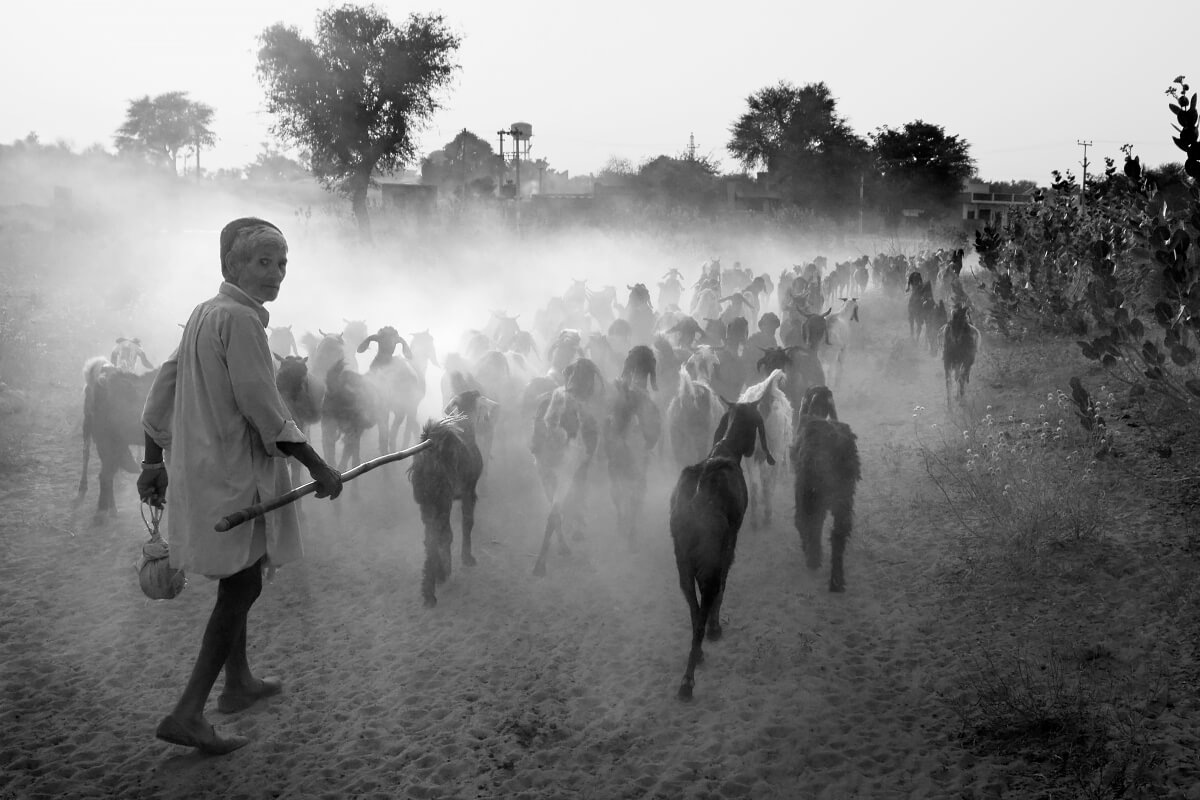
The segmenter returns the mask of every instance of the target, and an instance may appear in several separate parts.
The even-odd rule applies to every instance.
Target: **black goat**
[[[913,272],[908,277],[906,291],[911,293],[907,304],[910,329],[910,336],[915,340],[920,340],[923,329],[929,321],[929,317],[934,307],[933,284],[924,280],[920,272]]]
[[[943,334],[943,327],[948,323],[948,314],[945,301],[941,299],[931,310],[926,325],[926,337],[931,355],[936,356],[940,348]]]
[[[83,462],[76,503],[81,502],[87,492],[90,449],[94,440],[101,466],[98,478],[99,487],[98,512],[115,511],[113,480],[118,470],[134,473],[140,472],[128,446],[142,444],[145,439],[141,416],[150,388],[158,373],[157,369],[140,375],[118,368],[103,357],[88,359],[84,366],[83,375],[85,384],[83,410]]]
[[[801,407],[790,454],[795,476],[795,523],[809,570],[819,569],[822,559],[822,535],[827,511],[832,513],[830,592],[840,592],[845,590],[844,555],[846,541],[851,533],[855,490],[861,471],[855,435],[847,425],[838,421],[831,391],[827,387],[819,386],[808,390]]]
[[[788,376],[783,386],[784,393],[793,409],[799,409],[805,394],[811,387],[825,384],[825,375],[816,352],[797,345],[785,347],[772,347],[763,349],[763,354],[756,364],[757,371],[761,374],[768,375],[776,369],[783,369]]]
[[[326,390],[321,409],[322,442],[327,461],[332,464],[338,438],[342,438],[343,446],[341,458],[337,461],[340,472],[360,460],[360,446],[362,434],[377,424],[379,401],[375,390],[365,377],[346,368],[345,359],[339,359],[329,370],[325,378]]]
[[[657,361],[654,350],[645,345],[636,345],[630,349],[625,359],[621,373],[621,378],[629,381],[635,386],[643,391],[658,391],[657,380]]]
[[[980,332],[971,322],[968,306],[957,306],[952,313],[950,320],[941,330],[947,408],[950,406],[951,381],[952,375],[958,386],[957,396],[960,400],[964,397],[973,364],[977,354],[980,338]]]
[[[626,538],[631,547],[636,547],[636,531],[647,488],[647,469],[651,453],[658,444],[662,429],[660,412],[647,392],[626,375],[613,382],[614,394],[603,424],[602,432],[610,479],[612,497],[616,511],[618,534]]]
[[[464,566],[474,566],[476,562],[471,551],[477,496],[476,488],[483,469],[483,457],[476,443],[476,431],[489,425],[492,402],[474,389],[455,395],[444,411],[449,417],[437,422],[429,421],[423,427],[421,441],[432,440],[432,447],[415,455],[409,473],[414,499],[419,506],[424,527],[425,559],[422,580],[422,597],[426,607],[436,606],[435,585],[446,581],[451,574],[453,530],[451,524],[451,510],[455,499],[461,502],[462,522],[461,559]]]
[[[587,496],[587,474],[599,441],[599,426],[591,408],[592,400],[596,393],[603,390],[603,380],[594,362],[582,357],[563,368],[565,383],[542,396],[535,414],[530,447],[543,488],[551,505],[547,518],[543,541],[534,570],[535,575],[544,575],[546,558],[553,533],[558,532],[561,552],[568,552],[563,529],[569,527],[574,537],[582,534]]]
[[[706,633],[710,640],[718,640],[722,633],[719,616],[728,574],[734,559],[738,534],[748,505],[748,489],[741,465],[742,459],[754,455],[756,435],[770,464],[775,462],[768,449],[764,422],[754,404],[730,403],[722,400],[726,408],[714,437],[714,445],[704,462],[683,468],[670,500],[670,526],[680,586],[689,607],[692,637],[685,673],[678,690],[678,697],[686,701],[692,697],[695,667],[703,658],[702,643]]]

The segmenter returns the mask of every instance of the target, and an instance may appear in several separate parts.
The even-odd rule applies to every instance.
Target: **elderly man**
[[[167,469],[162,453],[169,451],[170,503],[166,517],[171,566],[219,580],[216,603],[205,629],[199,654],[181,699],[156,729],[157,738],[212,754],[226,754],[248,743],[246,737],[219,735],[204,717],[204,706],[222,668],[225,680],[217,710],[232,714],[282,690],[280,680],[255,678],[247,662],[247,613],[261,592],[263,571],[302,557],[298,520],[294,507],[286,507],[224,533],[215,532],[213,524],[225,514],[291,490],[285,456],[299,459],[319,485],[317,497],[335,497],[341,492],[341,476],[320,458],[293,422],[275,386],[274,368],[265,330],[269,316],[263,304],[275,300],[286,272],[288,246],[277,226],[254,217],[230,222],[219,235],[223,281],[216,296],[196,306],[184,328],[179,348],[162,366],[142,412],[147,445],[137,488],[143,501],[162,508],[167,496]]]

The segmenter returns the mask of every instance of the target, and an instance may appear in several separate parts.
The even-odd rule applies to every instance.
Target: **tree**
[[[728,149],[746,169],[764,168],[782,194],[798,205],[839,217],[857,207],[860,178],[869,163],[869,150],[866,140],[854,133],[846,121],[836,113],[836,101],[825,82],[812,83],[798,88],[789,82],[783,81],[776,85],[765,88],[747,98],[748,110],[732,126]]]
[[[496,177],[502,166],[490,143],[470,131],[464,129],[440,150],[434,151],[421,161],[421,179],[423,184],[439,186],[439,191],[448,191],[460,197],[464,194],[482,195],[495,193]]]
[[[944,212],[953,207],[965,181],[975,173],[975,166],[969,152],[969,143],[957,136],[947,134],[942,126],[915,120],[898,129],[883,126],[871,135],[878,173],[879,189],[877,200],[887,216],[896,219],[904,207],[916,207],[932,212]]]
[[[461,41],[438,14],[413,14],[398,28],[378,8],[344,5],[318,13],[315,39],[306,39],[295,28],[277,24],[263,31],[258,58],[258,74],[266,89],[268,110],[277,117],[273,132],[311,152],[311,168],[324,187],[348,195],[363,239],[371,238],[366,196],[376,170],[388,174],[416,159],[415,134],[441,106],[436,94],[447,87],[457,66],[451,60]]]
[[[261,150],[253,163],[247,165],[244,170],[247,179],[254,181],[293,181],[312,177],[311,172],[305,167],[304,162],[308,160],[308,153],[302,153],[299,161],[291,158],[264,142]]]
[[[666,206],[710,210],[719,198],[720,186],[716,178],[719,167],[704,157],[673,157],[662,155],[648,161],[641,166],[637,174],[637,183],[651,200]]]
[[[177,159],[181,149],[190,148],[198,155],[200,148],[215,145],[215,136],[211,129],[214,109],[206,104],[190,100],[186,91],[173,91],[152,98],[148,95],[130,101],[126,114],[126,119],[114,138],[118,152],[122,154],[137,154],[159,164],[170,166],[173,174],[178,174]]]

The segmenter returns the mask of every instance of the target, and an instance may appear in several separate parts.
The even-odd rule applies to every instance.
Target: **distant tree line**
[[[406,167],[418,167],[422,183],[439,186],[441,196],[461,199],[528,194],[532,187],[549,192],[587,192],[595,182],[622,185],[650,202],[705,211],[720,204],[724,189],[719,162],[693,152],[654,155],[638,165],[613,160],[594,176],[574,176],[555,170],[545,158],[521,162],[521,187],[516,187],[512,160],[497,153],[488,138],[464,129],[441,148],[418,159],[416,136],[440,108],[458,66],[454,58],[461,42],[439,14],[413,14],[395,24],[377,7],[346,4],[318,12],[313,37],[283,23],[270,26],[259,36],[258,69],[277,140],[301,154],[297,159],[266,145],[253,163],[238,172],[251,180],[289,180],[307,175],[349,199],[364,238],[370,235],[366,196],[376,178]],[[921,118],[859,135],[839,112],[836,98],[824,81],[799,85],[782,80],[748,95],[744,112],[731,123],[726,147],[742,170],[762,177],[760,189],[780,203],[840,221],[869,210],[893,224],[914,211],[930,218],[953,211],[965,180],[978,178],[967,140]],[[212,108],[179,91],[132,100],[115,140],[118,151],[177,171],[180,158],[196,157],[215,142]],[[1033,182],[1019,181],[993,185],[992,191],[1028,192]]]

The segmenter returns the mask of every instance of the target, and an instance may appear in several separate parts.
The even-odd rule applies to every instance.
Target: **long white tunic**
[[[216,532],[213,525],[226,514],[291,490],[286,458],[277,448],[276,442],[306,442],[276,388],[275,369],[265,330],[270,316],[264,307],[233,284],[223,282],[216,296],[198,305],[190,315],[177,350],[164,364],[147,398],[142,420],[146,433],[167,452],[169,481],[165,519],[172,567],[215,578],[230,576],[253,564],[265,554],[274,567],[302,557],[299,523],[294,504],[267,514],[262,521],[247,523],[225,533]]]

